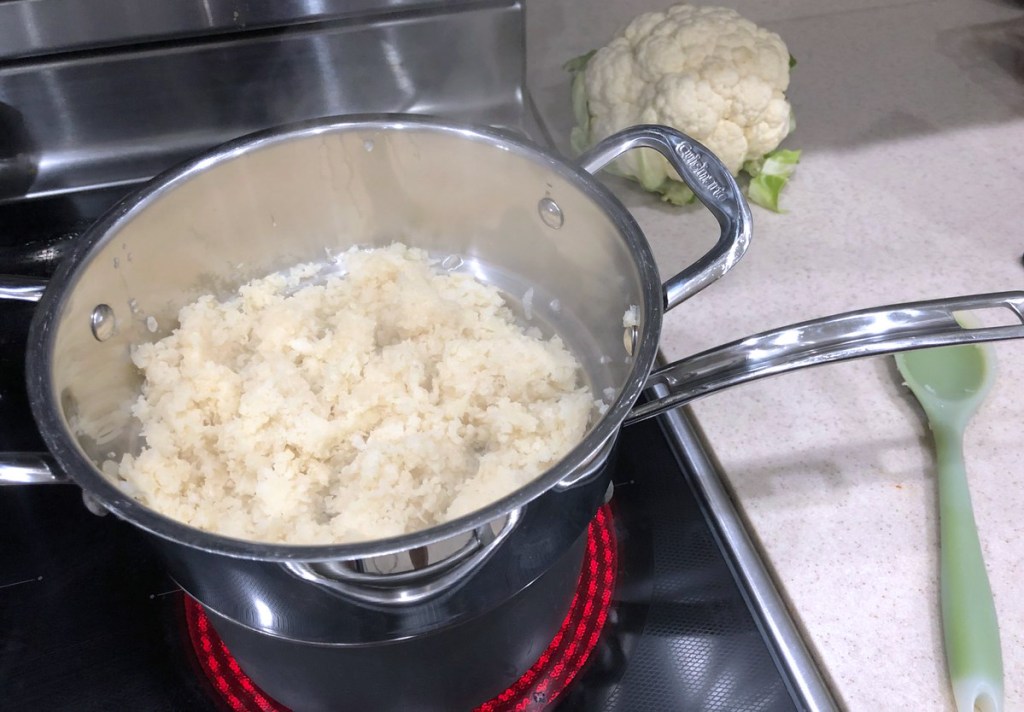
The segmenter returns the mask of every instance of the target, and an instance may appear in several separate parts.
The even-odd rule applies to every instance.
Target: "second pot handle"
[[[671,128],[655,125],[642,125],[626,129],[603,140],[578,158],[581,167],[594,174],[625,151],[637,148],[652,148],[666,158],[687,185],[716,218],[721,228],[720,236],[716,244],[703,256],[684,270],[667,280],[664,285],[665,309],[671,309],[717,280],[737,263],[748,247],[751,236],[751,216],[749,207],[734,178],[718,158],[700,143]]]
[[[651,373],[646,386],[665,385],[669,394],[633,408],[623,423],[632,424],[723,389],[775,374],[833,362],[928,347],[1024,338],[1024,292],[1014,291],[909,303],[856,311],[804,322],[732,342],[677,361]],[[958,323],[954,312],[1006,309],[1021,323],[999,326],[971,328]]]
[[[68,483],[70,479],[54,467],[52,457],[47,453],[24,453],[0,452],[0,485]],[[45,279],[15,275],[0,275],[0,301],[38,302],[45,290],[47,283]]]
[[[60,484],[71,483],[70,479],[54,466],[52,457],[47,453],[30,453],[0,452],[0,486],[7,485],[42,484]]]
[[[45,279],[15,275],[0,275],[0,301],[17,301],[38,302],[44,293],[47,283]]]
[[[326,564],[299,562],[286,562],[281,565],[293,575],[347,598],[360,602],[385,607],[416,604],[457,588],[466,582],[470,574],[484,564],[509,536],[519,523],[523,512],[522,508],[511,510],[497,535],[488,524],[475,531],[475,544],[425,568],[397,574],[368,574]]]

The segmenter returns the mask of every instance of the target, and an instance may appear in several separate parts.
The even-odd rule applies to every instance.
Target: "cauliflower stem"
[[[736,177],[742,172],[748,174],[747,195],[750,201],[779,213],[779,194],[792,176],[802,153],[777,147],[796,126],[785,93],[795,61],[779,36],[750,22],[731,9],[682,5],[638,16],[606,46],[568,61],[564,68],[572,74],[572,106],[576,124],[570,135],[571,149],[578,154],[619,130],[638,124],[664,124],[675,128],[707,146]],[[660,194],[665,201],[679,206],[694,201],[694,195],[663,156],[645,147],[622,155],[606,169],[612,173],[638,182],[645,190]]]

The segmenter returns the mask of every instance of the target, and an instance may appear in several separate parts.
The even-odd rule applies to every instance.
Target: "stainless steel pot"
[[[956,321],[954,310],[1006,307],[1024,322],[1024,292],[984,295],[855,312],[756,335],[653,371],[663,313],[718,278],[742,256],[750,237],[750,215],[732,177],[703,146],[661,127],[637,127],[604,141],[574,165],[504,133],[414,118],[377,116],[325,120],[269,131],[234,142],[156,179],[99,221],[74,248],[48,286],[12,279],[0,296],[41,301],[33,322],[27,359],[28,387],[36,421],[61,470],[82,487],[88,501],[154,534],[176,579],[226,627],[321,650],[415,640],[473,623],[541,582],[577,543],[605,493],[608,461],[619,427],[724,387],[795,368],[918,347],[1024,337],[1022,324],[966,330]],[[227,293],[252,277],[359,245],[383,245],[398,236],[502,288],[512,303],[532,288],[532,324],[560,335],[580,359],[595,393],[610,392],[610,406],[567,457],[531,483],[487,508],[432,529],[386,540],[331,546],[286,546],[236,540],[187,527],[148,509],[119,490],[98,468],[103,459],[139,449],[138,434],[126,408],[137,396],[140,380],[128,357],[131,346],[167,334],[180,307],[202,293]],[[721,235],[709,254],[662,285],[646,240],[623,206],[591,175],[623,151],[642,147],[661,151],[720,222]],[[9,457],[0,479],[9,482],[61,480],[44,457]],[[647,386],[658,386],[658,397],[636,408],[634,402]],[[624,327],[623,313],[636,309],[637,325]],[[558,580],[573,582],[562,568]]]
[[[31,330],[26,377],[33,413],[59,469],[83,488],[88,501],[156,535],[178,582],[218,615],[271,635],[308,642],[348,644],[365,639],[369,629],[386,639],[422,633],[497,605],[522,583],[528,584],[579,539],[600,502],[607,483],[606,463],[618,430],[641,392],[656,357],[662,314],[717,279],[741,257],[750,239],[750,213],[730,173],[698,143],[664,127],[636,127],[609,139],[575,165],[503,132],[404,116],[329,118],[264,132],[232,142],[159,177],[104,216],[75,244],[48,286],[12,282],[6,297],[39,300]],[[595,393],[609,393],[608,409],[564,459],[518,491],[475,513],[427,530],[385,540],[329,546],[291,546],[242,541],[187,527],[136,502],[100,472],[101,462],[140,449],[140,437],[128,409],[139,393],[140,377],[128,358],[132,345],[162,337],[174,327],[179,308],[204,293],[228,294],[249,279],[301,262],[324,261],[352,246],[386,245],[397,238],[443,259],[444,268],[467,270],[502,289],[512,304],[532,294],[531,323],[547,333],[556,332],[576,354]],[[592,174],[621,152],[642,147],[662,152],[720,222],[721,235],[706,256],[662,284],[648,244],[630,214]],[[513,581],[457,595],[468,579],[487,581],[486,570],[508,571],[494,556],[500,551],[512,557],[529,552]],[[8,467],[4,479],[51,481],[60,476],[42,459],[21,458]],[[636,326],[623,326],[626,311],[636,312]]]

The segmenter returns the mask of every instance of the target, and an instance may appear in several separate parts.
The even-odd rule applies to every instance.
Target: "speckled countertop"
[[[784,198],[783,216],[754,207],[754,240],[744,260],[724,279],[666,316],[662,351],[674,358],[768,328],[843,311],[895,302],[1024,287],[1024,7],[1008,0],[840,0],[764,2],[717,0],[781,34],[798,60],[789,92],[799,126],[784,145],[804,149],[804,159]],[[734,498],[840,703],[851,710],[953,710],[942,650],[938,602],[938,533],[933,458],[924,420],[897,375],[891,358],[879,358],[788,374],[723,392],[693,405]],[[1018,595],[1024,570],[1024,437],[1024,343],[1010,342],[996,346],[1000,369],[996,389],[971,425],[966,444],[970,484],[1002,633],[1007,710],[1024,710],[1024,600]],[[593,0],[527,0],[530,89],[546,122],[563,146],[572,122],[562,62],[601,44],[638,12],[666,8],[671,0],[634,0],[606,3]],[[611,184],[647,233],[664,275],[678,269],[709,248],[717,228],[706,211],[669,209],[622,182]]]

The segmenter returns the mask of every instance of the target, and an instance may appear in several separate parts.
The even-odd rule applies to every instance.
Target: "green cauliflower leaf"
[[[747,161],[742,168],[750,177],[747,195],[750,201],[775,212],[782,212],[778,206],[780,193],[794,173],[801,156],[802,150],[778,149],[756,160]]]

